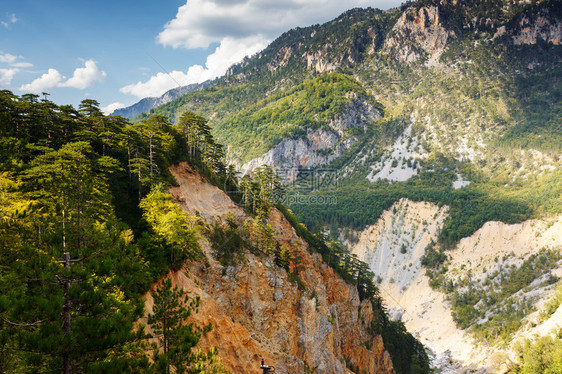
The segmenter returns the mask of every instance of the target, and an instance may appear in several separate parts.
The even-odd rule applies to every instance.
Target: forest
[[[141,297],[155,282],[171,269],[179,269],[184,261],[200,256],[196,232],[189,223],[190,218],[162,192],[161,186],[172,183],[167,167],[184,157],[192,140],[161,117],[156,116],[133,126],[123,118],[103,116],[96,100],[83,100],[77,110],[70,106],[59,106],[48,100],[48,96],[26,95],[20,97],[4,90],[0,94],[0,190],[0,372],[51,372],[77,373],[168,372],[172,366],[179,372],[202,372],[207,365],[220,366],[216,352],[204,353],[191,350],[204,331],[177,321],[197,308],[180,293],[174,306],[164,299],[157,305],[161,308],[147,323],[169,349],[156,350],[150,355],[149,335],[136,322],[145,312]],[[207,141],[199,156],[206,161],[207,169],[212,169],[220,148]],[[159,292],[179,292],[164,283]],[[198,139],[205,139],[203,128]]]
[[[429,363],[422,345],[398,322],[389,321],[367,265],[346,253],[335,243],[328,243],[308,231],[277,199],[283,188],[272,169],[265,166],[240,179],[231,165],[225,165],[223,146],[214,140],[206,120],[191,112],[183,113],[177,125],[171,125],[164,116],[155,115],[133,125],[121,117],[103,115],[96,100],[83,100],[77,110],[67,105],[57,106],[44,95],[15,95],[9,91],[0,91],[0,237],[0,372],[120,373],[124,372],[155,373],[168,372],[203,373],[207,369],[217,373],[228,373],[221,364],[217,349],[202,352],[196,349],[197,341],[213,327],[182,323],[198,310],[199,299],[192,299],[166,281],[154,292],[155,307],[147,322],[154,335],[148,334],[137,322],[144,312],[143,294],[168,272],[202,256],[198,239],[205,235],[212,243],[220,242],[226,230],[239,233],[239,240],[214,255],[226,265],[237,263],[247,248],[265,256],[274,256],[277,265],[286,268],[298,287],[298,259],[283,251],[271,240],[271,229],[266,219],[270,208],[277,205],[297,230],[347,282],[357,286],[362,298],[371,300],[378,317],[372,328],[372,334],[382,334],[398,373],[423,373],[428,371]],[[254,218],[250,228],[238,228],[231,220],[228,227],[203,227],[196,217],[190,217],[175,204],[166,187],[175,183],[168,166],[186,159],[211,183],[224,190]]]

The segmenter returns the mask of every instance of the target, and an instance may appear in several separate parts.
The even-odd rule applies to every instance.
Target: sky
[[[0,89],[7,89],[19,95],[26,93],[49,93],[49,99],[60,105],[69,104],[76,106],[84,99],[96,99],[107,114],[117,108],[132,105],[143,97],[160,96],[168,90],[182,85],[201,82],[223,75],[229,66],[263,49],[278,36],[292,28],[327,22],[353,7],[371,7],[383,9],[399,6],[402,0],[157,0],[71,0],[3,0],[0,4]]]

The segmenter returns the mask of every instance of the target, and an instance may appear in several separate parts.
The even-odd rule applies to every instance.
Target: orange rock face
[[[333,270],[322,262],[320,255],[309,253],[306,245],[278,210],[272,209],[268,220],[274,230],[276,239],[284,249],[298,252],[301,258],[298,275],[304,287],[299,288],[290,278],[286,270],[275,265],[273,257],[266,254],[255,255],[247,252],[243,261],[235,266],[223,267],[209,255],[209,245],[202,239],[201,244],[209,259],[185,265],[185,269],[169,275],[177,285],[187,291],[190,296],[199,296],[201,300],[199,311],[189,318],[200,327],[212,323],[213,329],[198,343],[203,352],[213,346],[217,347],[224,364],[235,373],[260,373],[260,358],[264,357],[267,364],[275,366],[277,373],[303,373],[307,371],[317,373],[350,373],[349,366],[366,373],[393,373],[392,363],[380,336],[374,336],[367,331],[373,318],[370,302],[360,302],[357,290],[343,281]],[[175,198],[181,199],[181,206],[192,213],[189,206],[197,206],[200,210],[205,204],[189,201],[207,196],[213,196],[213,212],[199,211],[202,217],[217,219],[229,209],[222,209],[218,202],[228,205],[232,203],[220,190],[197,177],[183,165],[170,170],[181,185],[171,190]],[[146,297],[146,311],[151,313],[152,299],[150,292]],[[233,214],[241,220],[249,218],[238,210]],[[188,191],[198,191],[194,195]]]

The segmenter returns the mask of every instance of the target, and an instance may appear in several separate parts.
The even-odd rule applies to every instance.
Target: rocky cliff
[[[446,46],[449,39],[455,36],[454,32],[445,28],[442,24],[440,17],[440,9],[436,6],[425,6],[420,8],[410,7],[404,11],[388,35],[384,45],[384,50],[394,54],[399,61],[406,62],[413,62],[419,59],[425,53],[432,55],[442,52]]]
[[[351,134],[351,129],[357,129],[361,132],[365,132],[368,125],[381,117],[381,112],[368,101],[360,97],[356,97],[346,107],[342,114],[334,118],[327,126],[310,132],[305,136],[294,139],[285,139],[262,156],[254,159],[243,165],[241,169],[245,173],[263,165],[269,165],[275,167],[286,182],[293,181],[298,175],[298,169],[310,169],[328,164],[357,142],[357,137]]]
[[[259,373],[259,358],[265,357],[267,362],[275,366],[277,373],[352,373],[349,368],[370,373],[394,373],[391,361],[380,336],[374,336],[368,330],[373,318],[370,302],[360,302],[357,289],[344,282],[332,269],[324,264],[319,255],[308,253],[306,245],[279,211],[273,209],[269,218],[276,239],[286,250],[297,251],[302,258],[302,270],[298,273],[304,287],[300,288],[290,280],[286,271],[275,264],[272,256],[246,253],[245,260],[234,266],[225,267],[214,260],[208,243],[202,239],[201,244],[207,259],[187,264],[185,268],[169,275],[174,283],[186,290],[190,296],[201,296],[201,309],[193,317],[194,322],[201,327],[211,323],[214,329],[201,340],[201,349],[217,346],[224,364],[236,373]],[[171,188],[171,192],[181,207],[191,214],[197,214],[208,223],[223,219],[227,212],[231,212],[240,223],[249,219],[243,210],[235,205],[222,191],[206,182],[185,164],[170,169],[180,186]],[[146,310],[150,313],[152,306],[151,293],[146,296]]]
[[[544,282],[550,275],[558,277],[562,274],[562,262],[558,262],[554,268],[529,285],[524,291],[514,294],[515,299],[527,298],[537,308],[526,317],[522,326],[510,339],[508,343],[491,344],[475,338],[471,331],[461,329],[454,321],[450,295],[430,286],[430,280],[421,264],[421,259],[428,244],[436,240],[448,213],[448,207],[403,199],[383,214],[376,224],[368,227],[359,234],[358,242],[351,246],[353,252],[369,264],[371,269],[379,279],[383,297],[388,305],[390,314],[403,321],[408,329],[414,334],[432,351],[433,364],[445,373],[504,373],[518,358],[512,350],[517,340],[550,333],[562,327],[561,308],[549,318],[540,320],[539,316],[544,304],[553,293],[555,287]],[[465,278],[468,274],[477,279],[486,279],[489,274],[521,265],[524,260],[546,248],[560,252],[562,248],[562,217],[545,220],[532,220],[519,224],[510,225],[497,222],[488,222],[473,235],[464,239],[453,249],[447,252],[448,279]],[[472,287],[479,287],[479,283],[475,281]]]

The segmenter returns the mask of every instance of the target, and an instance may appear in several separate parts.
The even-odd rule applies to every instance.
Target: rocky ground
[[[447,207],[402,199],[383,214],[376,224],[369,227],[360,233],[358,242],[352,245],[352,251],[368,263],[381,282],[379,287],[393,317],[402,319],[408,329],[432,351],[433,364],[445,373],[474,372],[478,373],[505,372],[510,361],[517,359],[511,350],[476,342],[469,333],[458,328],[452,318],[450,305],[445,294],[429,287],[429,279],[419,264],[426,245],[436,239],[447,215]],[[496,222],[488,222],[472,236],[464,239],[452,250],[446,253],[450,256],[449,269],[451,276],[458,277],[471,271],[475,273],[488,273],[510,259],[518,262],[543,248],[562,249],[562,217],[543,220],[532,220],[512,225]],[[542,304],[552,295],[553,287],[537,289],[538,298],[536,304],[538,311],[528,317],[529,322],[514,337],[512,343],[520,339],[547,334],[562,327],[562,307],[546,321],[536,321]],[[553,271],[554,275],[562,276],[562,263]]]
[[[204,351],[212,346],[216,346],[224,364],[237,373],[259,373],[259,361],[261,357],[276,367],[276,373],[303,373],[311,369],[315,373],[351,373],[347,367],[352,366],[370,373],[394,373],[391,361],[380,336],[371,336],[367,330],[373,317],[370,302],[360,302],[356,288],[350,286],[322,262],[318,254],[309,254],[306,246],[280,212],[273,208],[269,221],[281,246],[299,252],[303,269],[298,273],[305,289],[299,289],[295,283],[291,282],[285,269],[275,265],[271,256],[245,253],[245,259],[235,266],[224,267],[212,258],[209,242],[202,238],[200,242],[207,259],[188,264],[183,270],[169,274],[175,284],[186,290],[190,297],[199,296],[201,300],[200,310],[192,316],[194,323],[200,327],[212,323],[213,329],[198,344]],[[171,192],[183,209],[194,215],[198,214],[209,222],[224,219],[227,212],[232,212],[240,223],[250,218],[221,191],[205,181],[185,163],[170,170],[180,186],[171,188]],[[146,311],[151,313],[153,299],[149,292],[146,296]]]

